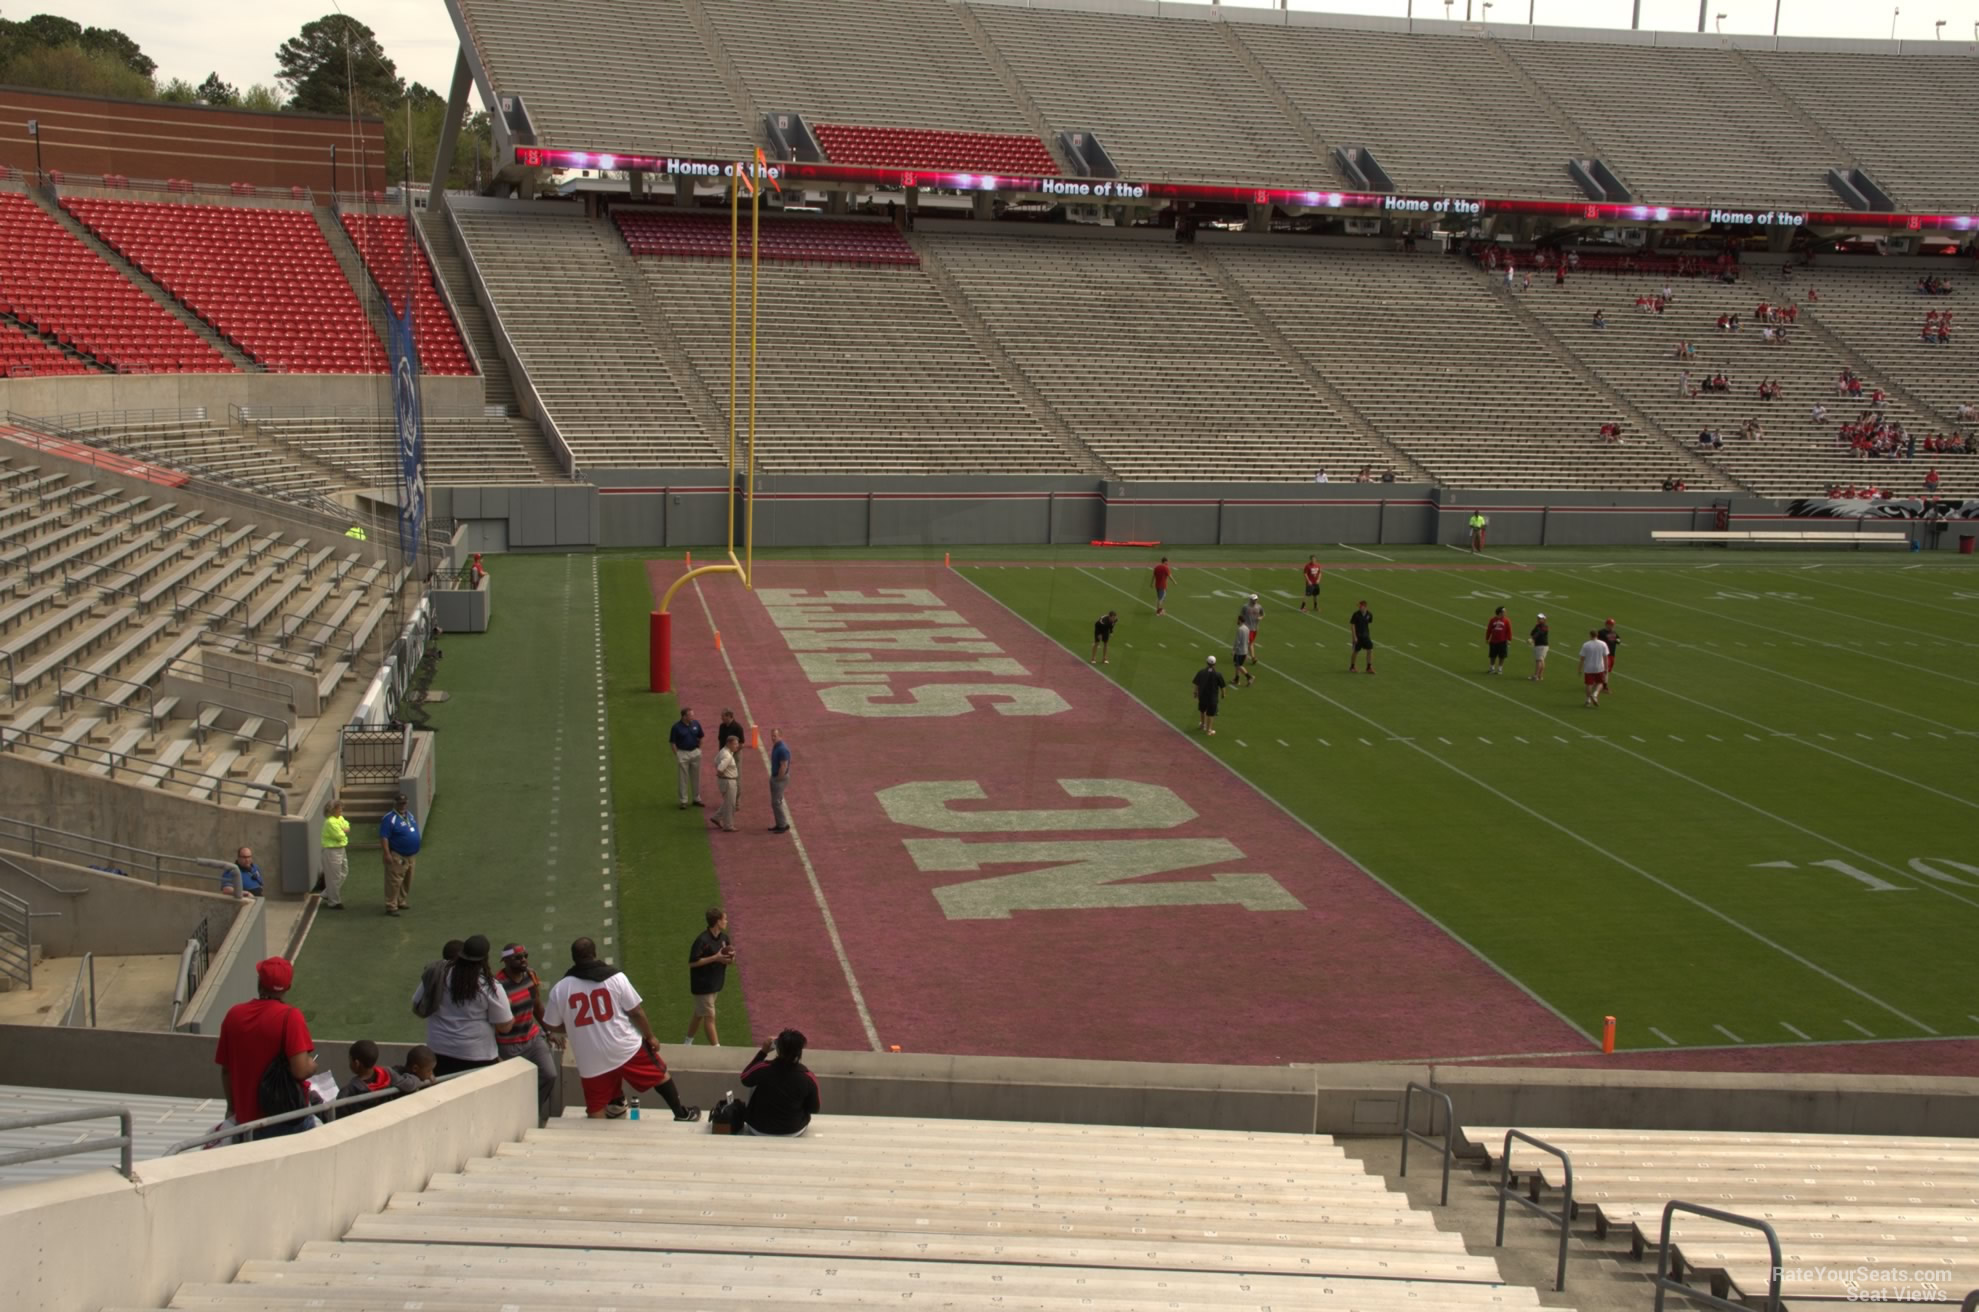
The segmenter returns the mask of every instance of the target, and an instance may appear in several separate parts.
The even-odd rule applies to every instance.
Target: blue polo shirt
[[[774,779],[782,774],[787,778],[787,768],[791,760],[791,753],[786,742],[778,741],[773,746],[769,759],[770,776]]]
[[[417,822],[409,813],[401,815],[397,810],[386,812],[380,824],[380,837],[386,842],[393,853],[402,856],[414,856],[420,851],[421,841]]]
[[[669,736],[671,744],[675,749],[685,752],[697,751],[701,746],[705,734],[698,720],[681,721],[676,719],[670,730]]]

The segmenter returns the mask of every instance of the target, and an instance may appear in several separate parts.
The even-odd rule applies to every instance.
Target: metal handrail
[[[1558,1225],[1560,1231],[1555,1291],[1564,1291],[1570,1222],[1574,1212],[1573,1193],[1573,1173],[1570,1157],[1566,1152],[1527,1133],[1514,1129],[1507,1131],[1504,1142],[1498,1188],[1499,1200],[1495,1246],[1503,1247],[1507,1201],[1514,1201]],[[1562,1210],[1558,1214],[1548,1211],[1536,1201],[1517,1195],[1510,1183],[1511,1144],[1516,1138],[1558,1158],[1562,1162],[1565,1174]]]
[[[60,888],[49,882],[4,854],[0,854],[0,865],[8,866],[19,874],[56,894],[66,896],[84,896],[90,891],[87,887],[71,889]]]
[[[207,669],[204,665],[195,666],[188,657],[180,656],[168,665],[165,672],[193,680],[231,689],[235,687],[266,696],[288,696],[291,690],[290,682],[240,671]],[[261,664],[273,664],[275,656],[294,657],[293,653],[249,640],[230,650],[230,654],[237,653],[244,647],[252,649],[252,654]],[[313,670],[301,669],[295,673],[313,673]],[[231,707],[227,709],[241,710],[245,708]],[[291,703],[286,709],[295,710]]]
[[[1663,1312],[1666,1294],[1672,1292],[1725,1312],[1750,1312],[1750,1304],[1732,1301],[1687,1285],[1670,1275],[1671,1233],[1674,1212],[1681,1211],[1729,1224],[1761,1231],[1766,1236],[1770,1258],[1768,1295],[1759,1312],[1782,1312],[1781,1293],[1783,1274],[1783,1256],[1780,1241],[1774,1227],[1766,1221],[1706,1206],[1673,1199],[1665,1203],[1662,1215],[1655,1286],[1655,1312]]]
[[[4,1118],[0,1118],[0,1132],[116,1116],[119,1120],[121,1133],[118,1137],[89,1140],[69,1144],[17,1151],[0,1156],[0,1168],[31,1162],[56,1159],[111,1148],[121,1149],[120,1173],[128,1180],[133,1179],[133,1157],[132,1112],[127,1108],[118,1107],[83,1111],[52,1112]]]
[[[128,756],[97,745],[67,741],[35,729],[9,727],[0,728],[0,750],[8,750],[19,744],[30,749],[55,752],[57,762],[86,753],[95,753],[103,760],[112,776],[120,769],[131,768],[158,773],[161,780],[193,786],[206,785],[216,798],[235,794],[237,801],[251,794],[265,800],[272,797],[278,802],[279,814],[289,815],[287,791],[275,785],[211,776],[160,762],[145,760],[131,767]]]
[[[258,727],[252,735],[246,735],[248,742],[279,746],[284,766],[293,764],[295,727],[278,716],[266,716],[211,698],[201,698],[196,701],[195,709],[202,712],[210,708],[230,711],[251,719],[260,719],[264,725],[272,720],[282,727],[280,738],[272,739],[263,737]],[[196,743],[204,751],[209,730],[203,721],[203,715],[196,714],[193,721]],[[243,736],[236,730],[220,730],[239,739]]]
[[[1454,1134],[1454,1105],[1448,1093],[1411,1080],[1405,1087],[1402,1108],[1402,1137],[1399,1176],[1407,1176],[1409,1146],[1412,1140],[1431,1148],[1438,1146],[1431,1140],[1435,1133],[1435,1104],[1440,1101],[1445,1111],[1445,1126],[1442,1145],[1442,1180],[1440,1205],[1448,1205],[1453,1150],[1452,1141]],[[1418,1092],[1432,1100],[1429,1107],[1430,1119],[1427,1133],[1419,1134],[1412,1130],[1412,1095]]]
[[[195,1147],[222,1143],[264,1127],[321,1115],[325,1109],[331,1112],[330,1120],[341,1114],[339,1109],[409,1096],[406,1092],[395,1089],[383,1089],[347,1098],[340,1096],[328,1103],[315,1104],[296,1110],[261,1118],[224,1130],[216,1130],[175,1143],[160,1156],[168,1157]],[[438,1077],[425,1087],[433,1087],[486,1068],[478,1067]]]
[[[32,930],[32,914],[27,901],[0,889],[0,928],[6,929],[14,936],[18,945],[0,950],[0,968],[9,976],[16,974],[11,959],[17,956],[20,964],[18,976],[30,992],[33,987],[34,948]]]
[[[24,844],[27,856],[40,857],[45,851],[70,854],[88,859],[74,864],[86,864],[90,861],[110,861],[137,869],[149,867],[154,884],[166,873],[181,876],[197,876],[192,867],[202,866],[208,859],[162,853],[111,840],[103,839],[8,816],[0,816],[0,843],[12,843],[17,849]]]
[[[80,961],[76,980],[69,1007],[62,1023],[64,1027],[78,1027],[76,1018],[78,1004],[84,995],[85,980],[87,984],[88,1016],[88,1027],[97,1028],[96,987],[94,973],[93,952],[85,952]]]
[[[153,710],[156,695],[155,688],[150,684],[118,677],[79,666],[64,663],[56,670],[56,681],[59,710],[66,714],[77,701],[91,702],[117,710],[124,709],[125,704],[90,692],[72,691],[64,685],[71,675],[86,675],[92,687],[99,681],[137,689],[142,692],[141,706],[147,719],[156,722]]]

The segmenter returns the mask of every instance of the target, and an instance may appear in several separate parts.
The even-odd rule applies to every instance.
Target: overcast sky
[[[14,20],[42,11],[60,13],[88,26],[120,27],[158,61],[161,78],[182,77],[197,83],[211,70],[238,87],[275,80],[274,50],[305,23],[337,9],[325,0],[138,0],[4,0],[0,12]],[[1887,38],[1895,9],[1896,35],[1905,40],[1932,40],[1936,20],[1946,20],[1943,39],[1973,41],[1979,0],[1903,0],[1898,4],[1857,0],[1780,0],[1780,30],[1785,34]],[[441,0],[341,0],[342,10],[375,30],[404,78],[447,92],[458,42]],[[1494,0],[1488,19],[1523,24],[1531,12],[1539,24],[1628,27],[1633,0]],[[1772,29],[1776,0],[1706,0],[1712,20],[1722,12],[1724,32],[1767,33]],[[1695,32],[1699,9],[1696,0],[1641,0],[1642,27]],[[1409,0],[1293,0],[1292,8],[1403,16]],[[1418,17],[1442,17],[1442,0],[1414,0]],[[1468,3],[1475,18],[1485,18],[1482,0],[1456,0],[1450,12],[1461,19]],[[1276,0],[1226,0],[1232,4],[1275,5]]]

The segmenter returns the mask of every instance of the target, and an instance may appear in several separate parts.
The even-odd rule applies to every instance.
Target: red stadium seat
[[[269,368],[297,372],[331,372],[348,360],[361,372],[384,372],[385,352],[311,213],[301,210],[141,202],[70,197],[62,201],[66,209],[240,349]]]
[[[762,259],[767,261],[918,265],[920,257],[891,224],[837,219],[811,220],[765,217],[762,222]],[[728,258],[730,251],[730,222],[726,216],[622,207],[613,210],[613,216],[632,254],[692,258]],[[747,227],[742,232],[742,254],[750,253]]]
[[[147,296],[23,194],[0,194],[0,246],[8,255],[0,264],[0,297],[9,304],[8,312],[22,323],[106,365],[122,369],[134,363],[150,365],[158,372],[232,372],[227,359]],[[37,372],[87,372],[86,367],[56,351],[55,358],[75,368],[37,367]],[[172,367],[170,359],[193,361],[195,366]]]
[[[441,375],[473,375],[474,366],[446,304],[435,284],[435,277],[423,247],[418,247],[414,279],[414,335],[422,373]],[[407,221],[402,214],[341,214],[341,221],[360,253],[366,267],[390,303],[394,315],[402,314],[404,304],[404,254],[408,237]]]
[[[936,170],[1028,176],[1058,176],[1059,169],[1042,141],[1033,136],[849,125],[817,124],[813,129],[831,161],[838,163],[909,167]]]

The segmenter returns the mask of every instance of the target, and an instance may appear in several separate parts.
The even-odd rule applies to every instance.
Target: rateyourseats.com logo
[[[1956,1277],[1950,1269],[1880,1267],[1863,1265],[1848,1268],[1808,1267],[1782,1267],[1779,1273],[1783,1284],[1789,1285],[1809,1283],[1840,1286],[1847,1300],[1853,1302],[1899,1303],[1927,1303],[1957,1301],[1947,1291]]]

